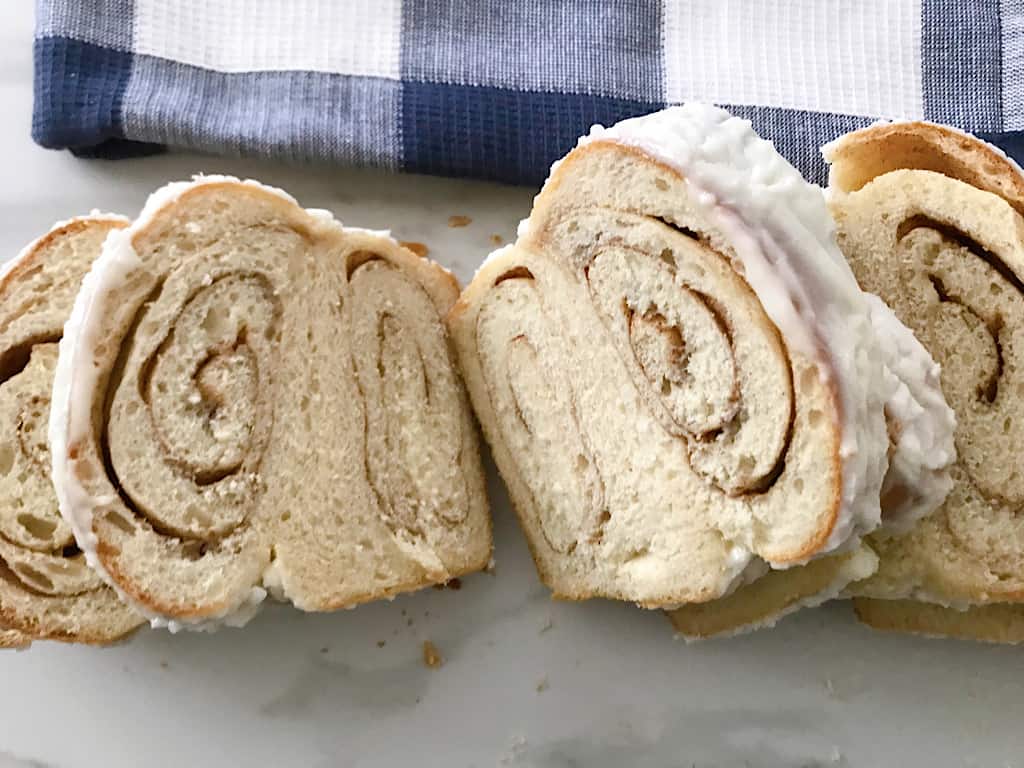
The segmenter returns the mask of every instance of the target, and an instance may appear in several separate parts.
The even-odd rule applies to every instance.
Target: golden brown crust
[[[347,601],[335,603],[328,602],[315,607],[316,611],[327,612],[350,608],[379,600],[393,598],[401,594],[418,591],[433,586],[439,582],[425,577],[418,579],[410,580],[359,598],[355,601]],[[482,557],[461,568],[453,569],[446,575],[444,583],[463,578],[486,569],[493,555],[493,546],[486,552],[486,557]]]
[[[907,600],[887,600],[864,598],[857,598],[852,602],[858,619],[865,624],[880,630],[902,632],[931,636],[957,638],[991,643],[1012,644],[1024,643],[1024,606],[1012,604],[996,604],[972,607],[964,611],[933,604]]]
[[[80,217],[69,221],[44,235],[32,244],[31,250],[25,253],[21,259],[5,273],[0,281],[0,297],[4,294],[10,285],[22,278],[41,261],[46,250],[56,239],[82,232],[101,223],[111,229],[118,229],[126,227],[129,223],[111,217],[107,219],[91,219],[87,217]]]
[[[88,645],[101,647],[116,644],[129,638],[142,626],[142,621],[123,632],[117,633],[94,631],[87,629],[72,632],[55,627],[44,627],[40,625],[29,626],[21,622],[22,617],[16,616],[4,611],[0,611],[0,620],[7,621],[16,620],[21,626],[6,629],[0,628],[0,648],[11,648],[26,647],[32,642],[39,640],[47,640],[64,643]],[[18,643],[20,637],[20,644],[5,645],[3,635],[8,632],[11,636],[10,642]]]
[[[0,649],[23,649],[29,647],[32,641],[31,637],[15,629],[0,625]]]
[[[989,144],[949,127],[925,122],[900,122],[875,125],[847,134],[826,148],[826,158],[832,166],[829,181],[830,187],[846,192],[858,190],[874,178],[897,169],[934,171],[1003,197],[1024,216],[1024,180],[1019,167]]]

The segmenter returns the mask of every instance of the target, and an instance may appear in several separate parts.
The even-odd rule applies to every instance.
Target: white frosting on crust
[[[596,126],[579,142],[612,141],[637,149],[678,170],[690,186],[692,199],[727,238],[738,260],[737,266],[789,347],[816,362],[822,379],[835,385],[839,399],[842,469],[842,500],[836,522],[818,555],[854,546],[861,536],[880,525],[879,493],[886,466],[887,437],[882,416],[885,399],[882,350],[871,322],[868,304],[834,240],[834,225],[820,189],[806,182],[769,142],[757,136],[749,123],[715,107],[693,103],[621,122],[608,129]]]

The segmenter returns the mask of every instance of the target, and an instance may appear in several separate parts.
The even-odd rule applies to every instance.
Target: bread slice
[[[955,459],[954,435],[955,417],[941,393],[939,367],[920,343],[877,296],[868,295],[872,321],[885,353],[885,378],[889,380],[885,410],[889,442],[889,462],[881,490],[882,524],[874,535],[903,533],[944,502],[952,487],[951,467]],[[874,574],[879,562],[873,550],[864,543],[859,550],[823,557],[800,567],[770,572],[717,601],[684,606],[668,614],[677,632],[689,640],[734,635],[774,625],[780,619],[804,607],[814,607],[837,597],[847,597],[845,588]]]
[[[554,167],[514,245],[491,254],[448,318],[475,409],[516,508],[542,578],[560,598],[612,597],[655,608],[714,600],[765,566],[794,566],[852,543],[880,523],[879,493],[887,461],[882,354],[865,298],[834,244],[825,201],[745,122],[703,105],[686,105],[595,132]]]
[[[963,610],[932,603],[913,600],[858,598],[853,601],[856,615],[864,623],[877,629],[915,634],[933,637],[947,637],[1001,644],[1019,644],[1024,642],[1024,606],[1012,603],[997,603],[976,606]]]
[[[774,626],[779,620],[803,608],[815,607],[838,597],[850,583],[869,577],[877,568],[877,557],[867,545],[861,545],[857,550],[821,557],[801,567],[779,571],[771,571],[730,595],[711,602],[681,606],[667,614],[676,632],[687,640],[727,637]]]
[[[111,237],[83,285],[61,344],[50,429],[55,481],[63,514],[93,567],[157,624],[197,628],[246,622],[268,591],[306,611],[332,611],[448,580],[486,566],[491,552],[490,526],[475,427],[441,321],[459,293],[451,274],[401,247],[386,234],[343,227],[325,212],[303,210],[285,193],[251,182],[209,177],[157,191],[130,228]]]
[[[127,226],[128,221],[120,217],[93,215],[58,224],[5,266],[0,282],[0,414],[7,424],[0,446],[0,621],[6,628],[0,644],[22,646],[30,639],[51,639],[89,643],[108,643],[123,637],[142,622],[142,618],[128,607],[89,569],[75,544],[70,528],[62,521],[50,478],[50,462],[46,431],[58,341],[83,277],[98,254],[107,233]]]
[[[1020,453],[1024,384],[1024,346],[1019,339],[1024,322],[1024,179],[1019,168],[993,147],[953,129],[922,123],[878,125],[847,135],[823,150],[830,163],[831,206],[837,222],[839,243],[863,287],[880,295],[942,365],[941,387],[957,415],[955,485],[945,504],[902,537],[881,539],[873,543],[881,558],[878,574],[853,589],[859,595],[899,601],[893,605],[860,602],[857,613],[868,623],[936,634],[968,635],[975,611],[957,612],[906,605],[906,598],[962,609],[975,605],[1024,601],[1024,525],[1019,514],[1024,502],[1024,465]],[[977,636],[997,637],[991,624],[1016,613],[1002,608],[977,612]]]

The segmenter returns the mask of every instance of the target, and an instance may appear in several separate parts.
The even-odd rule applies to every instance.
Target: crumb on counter
[[[427,257],[430,251],[429,247],[424,243],[413,241],[400,241],[400,245],[422,258]]]
[[[536,691],[538,694],[546,691],[549,687],[549,682],[546,675],[540,678],[536,685]]]
[[[494,245],[500,245],[504,242],[504,238],[498,234],[492,234],[490,237],[490,242]]]
[[[461,578],[455,577],[446,582],[435,584],[434,589],[440,590],[449,589],[457,591],[461,589],[462,585]]]
[[[433,669],[439,669],[444,663],[444,659],[434,644],[430,640],[425,640],[422,645],[423,655],[423,662],[426,667]]]
[[[468,216],[462,215],[453,215],[448,218],[448,226],[451,228],[458,228],[465,227],[472,223],[472,219]]]
[[[321,647],[320,649],[320,653],[323,654],[325,654],[329,652],[329,648],[327,647]]]
[[[386,640],[377,640],[376,644],[378,648],[384,648],[386,644]]]

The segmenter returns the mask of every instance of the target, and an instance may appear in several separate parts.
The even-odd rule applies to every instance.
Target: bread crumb
[[[830,697],[834,698],[836,697],[836,693],[832,679],[830,677],[825,679],[825,687],[827,692]]]
[[[536,686],[536,692],[539,694],[549,689],[549,683],[546,675],[541,677]]]
[[[414,621],[412,617],[409,617],[406,622],[406,626],[409,627],[413,626]]]
[[[448,226],[452,228],[458,228],[465,227],[472,223],[472,219],[468,216],[462,215],[453,215],[448,218]]]
[[[325,654],[329,652],[329,648],[327,647],[321,647],[320,649],[320,653],[323,654]]]
[[[433,585],[435,590],[440,590],[449,589],[457,591],[461,589],[462,585],[461,578],[455,577],[445,582]]]
[[[164,669],[168,669],[169,665],[167,661],[161,661],[160,663],[160,667]]]
[[[496,563],[493,557],[491,557],[488,562],[488,563],[484,569],[484,572],[491,575],[496,575]]]
[[[377,640],[376,644],[378,648],[384,648],[386,644],[386,640]]]
[[[423,662],[426,667],[433,669],[439,669],[444,663],[444,659],[434,644],[430,640],[425,640],[422,645],[423,655]]]
[[[429,247],[424,243],[413,241],[400,241],[400,245],[422,258],[427,257],[430,251]]]
[[[498,234],[492,234],[490,237],[490,242],[494,245],[501,245],[504,241],[503,237]]]

